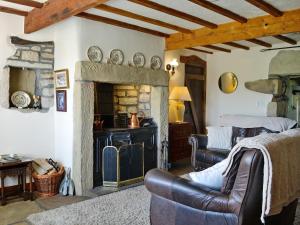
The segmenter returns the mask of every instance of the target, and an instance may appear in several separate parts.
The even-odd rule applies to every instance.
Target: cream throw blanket
[[[239,142],[231,151],[228,157],[228,165],[225,170],[224,175],[228,174],[233,162],[234,157],[243,147],[260,149],[263,155],[264,161],[263,190],[262,214],[261,217],[262,222],[264,222],[264,217],[277,214],[281,212],[282,208],[290,203],[300,196],[300,129],[293,129],[277,134],[272,133],[270,134],[262,134],[258,136],[244,139]]]

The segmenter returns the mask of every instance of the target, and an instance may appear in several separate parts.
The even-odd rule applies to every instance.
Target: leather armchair
[[[165,171],[157,169],[152,170],[146,175],[145,184],[147,188],[151,193],[151,202],[150,215],[151,225],[247,225],[262,225],[260,220],[262,200],[263,170],[263,157],[260,151],[255,149],[243,151],[235,158],[234,165],[225,180],[221,191],[215,191],[191,181],[175,176]],[[296,200],[282,210],[280,214],[265,218],[267,225],[292,225],[294,220],[297,204]]]
[[[208,136],[199,134],[194,134],[189,137],[189,144],[192,144],[191,164],[194,170],[194,171],[198,171],[206,169],[223,160],[228,156],[229,152],[228,150],[220,149],[211,149],[213,148],[207,149]]]

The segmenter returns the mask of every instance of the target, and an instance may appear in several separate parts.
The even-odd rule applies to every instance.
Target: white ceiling
[[[133,3],[129,2],[126,0],[110,0],[107,4],[111,6],[130,11],[137,14],[156,19],[179,26],[190,29],[196,29],[202,27],[199,25],[149,8]],[[186,0],[152,0],[152,1],[175,9],[214,23],[219,24],[230,22],[233,20],[199,6]],[[245,1],[246,0],[208,0],[220,6],[247,18],[251,18],[264,15],[267,15],[267,13]],[[95,9],[89,9],[87,12],[111,18],[133,24],[147,28],[170,34],[176,32],[176,31],[150,24],[118,15]],[[300,8],[300,0],[264,0],[282,11],[286,11]],[[11,3],[0,0],[0,6],[6,6],[23,10],[30,11],[32,8]],[[261,38],[260,39],[273,44],[283,42],[279,40],[271,37]],[[286,34],[295,40],[300,41],[300,33],[296,33],[292,34]],[[243,41],[237,42],[239,43],[244,44],[250,47],[258,45]],[[40,2],[46,2],[46,0],[37,0]],[[226,48],[235,49],[227,45]],[[224,47],[224,45],[218,45]]]

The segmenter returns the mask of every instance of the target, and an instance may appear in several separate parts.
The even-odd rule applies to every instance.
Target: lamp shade
[[[177,86],[173,88],[169,97],[170,100],[187,101],[191,101],[191,97],[187,87],[183,86]]]

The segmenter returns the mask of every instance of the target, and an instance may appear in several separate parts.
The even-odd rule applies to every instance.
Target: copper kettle
[[[139,113],[130,113],[131,115],[130,123],[129,127],[132,128],[138,128],[140,127],[140,123],[144,118],[144,112],[143,114],[143,118],[140,120],[139,121],[137,114]]]

